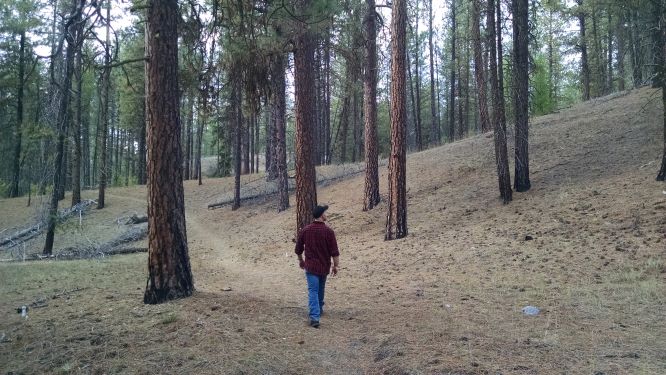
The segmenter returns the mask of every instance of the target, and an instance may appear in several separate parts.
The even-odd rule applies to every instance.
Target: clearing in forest
[[[307,326],[305,280],[293,253],[295,209],[277,214],[272,200],[250,201],[233,213],[229,207],[209,210],[232,187],[233,179],[207,179],[201,187],[194,180],[185,183],[189,249],[197,291],[193,297],[159,305],[141,303],[147,275],[145,254],[96,257],[88,260],[16,262],[0,264],[0,373],[172,373],[176,374],[307,373],[356,374],[370,373],[635,374],[666,374],[666,322],[662,319],[666,301],[666,187],[654,180],[661,154],[661,105],[653,89],[641,89],[595,100],[530,122],[531,191],[514,194],[514,201],[506,206],[499,201],[491,135],[481,135],[408,156],[408,237],[397,241],[383,242],[386,202],[370,212],[362,212],[363,178],[360,174],[319,188],[319,201],[329,204],[329,224],[336,230],[341,252],[341,271],[327,285],[327,308],[319,331]],[[55,249],[108,242],[127,229],[118,219],[145,212],[145,187],[110,188],[105,209],[86,213],[80,222],[72,218],[57,232]],[[25,208],[25,199],[0,200],[0,229],[18,228],[34,219],[35,210]],[[541,308],[539,316],[525,316],[520,310],[528,304]],[[386,198],[386,167],[380,167],[382,200]],[[27,319],[15,312],[16,307],[30,305]],[[128,246],[145,247],[141,240]],[[257,176],[243,176],[246,183]]]

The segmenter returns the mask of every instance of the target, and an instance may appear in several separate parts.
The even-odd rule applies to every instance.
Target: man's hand
[[[338,272],[338,268],[337,265],[333,265],[332,270],[332,272],[331,270],[333,276],[336,276]]]
[[[299,267],[302,269],[304,269],[305,265],[305,263],[303,259],[299,259]]]

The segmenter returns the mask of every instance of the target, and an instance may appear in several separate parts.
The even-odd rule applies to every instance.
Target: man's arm
[[[329,242],[329,253],[333,260],[333,266],[331,272],[333,276],[337,275],[338,271],[339,261],[339,251],[336,238],[334,233],[331,229],[330,233]]]
[[[335,256],[334,258],[333,256],[333,264],[332,271],[331,271],[333,276],[337,275],[338,271],[339,261],[339,256]]]
[[[305,265],[304,259],[303,258],[304,246],[303,231],[299,232],[299,233],[295,248],[295,252],[297,255],[299,262],[299,267],[303,269]]]

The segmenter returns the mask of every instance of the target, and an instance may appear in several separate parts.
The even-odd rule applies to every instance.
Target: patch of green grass
[[[163,318],[162,317],[161,324],[165,325],[177,322],[179,319],[178,315],[174,313],[170,313]]]

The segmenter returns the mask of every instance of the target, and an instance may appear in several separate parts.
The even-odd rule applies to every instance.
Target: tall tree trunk
[[[185,135],[186,143],[184,159],[184,179],[187,180],[191,179],[192,175],[191,166],[191,159],[193,140],[193,135],[194,109],[194,101],[192,97],[191,90],[188,90],[189,96],[186,100],[188,101],[187,108],[186,136]]]
[[[110,77],[111,69],[109,66],[111,60],[110,47],[110,9],[111,7],[110,0],[108,0],[107,7],[106,43],[105,46],[105,66],[102,73],[102,96],[100,102],[101,107],[100,112],[101,138],[99,176],[99,188],[97,209],[103,209],[105,206],[105,192],[107,181],[107,174],[110,169],[107,164],[107,141],[109,120],[110,82]]]
[[[242,134],[242,153],[243,157],[242,170],[242,174],[246,174],[250,173],[250,128],[251,126],[249,122],[249,118],[243,117],[243,123],[241,124]]]
[[[548,94],[549,102],[553,104],[553,108],[557,108],[557,104],[555,103],[556,97],[555,83],[554,76],[554,69],[555,65],[554,60],[554,43],[553,14],[554,12],[552,8],[549,8],[548,13],[548,44],[547,48],[548,54]]]
[[[202,160],[203,130],[206,125],[207,117],[207,98],[203,97],[202,100],[202,110],[200,116],[198,120],[197,135],[196,156],[196,170],[198,181],[198,185],[202,185]]]
[[[596,70],[596,93],[595,97],[603,96],[607,93],[606,82],[607,82],[606,75],[605,55],[602,50],[598,27],[598,13],[595,2],[593,0],[591,13],[592,25],[592,32],[594,51],[594,58]]]
[[[502,29],[503,31],[502,22],[503,19],[501,5],[501,0],[495,0],[496,8],[496,34],[495,34],[497,41],[496,45],[497,47],[497,72],[499,91],[499,107],[497,108],[499,117],[500,125],[504,135],[506,136],[506,129],[507,127],[505,110],[506,106],[504,82],[504,57],[503,52]]]
[[[177,25],[179,18],[177,0],[149,0],[148,4],[146,28],[148,56],[147,69],[149,91],[147,91],[149,123],[148,134],[148,245],[149,249],[148,260],[149,275],[144,297],[144,303],[153,304],[160,303],[173,299],[190,296],[195,289],[189,260],[184,205],[184,195],[182,177],[182,167],[181,128],[179,110]]]
[[[587,46],[586,35],[586,15],[584,9],[582,9],[583,4],[583,0],[576,0],[578,7],[578,12],[577,16],[579,20],[580,33],[580,37],[581,61],[581,70],[583,90],[583,100],[586,101],[590,99],[590,71],[589,66]]]
[[[513,26],[513,54],[514,58],[513,69],[513,84],[514,112],[516,120],[515,145],[515,166],[514,189],[519,192],[523,192],[529,190],[531,186],[529,175],[528,128],[529,114],[528,92],[529,78],[529,49],[528,0],[512,0]]]
[[[365,37],[365,64],[363,85],[364,91],[364,111],[365,133],[365,181],[364,200],[363,211],[371,210],[380,202],[379,187],[378,162],[377,108],[377,60],[376,37],[376,21],[375,0],[366,0],[367,9],[363,25]]]
[[[490,65],[490,73],[491,87],[493,106],[494,144],[496,162],[498,177],[500,195],[505,205],[512,200],[511,182],[509,169],[506,139],[506,129],[502,125],[501,117],[503,112],[502,94],[500,91],[498,75],[499,72],[497,52],[495,15],[494,8],[494,0],[488,0],[487,29],[489,33]]]
[[[625,80],[625,63],[624,65],[626,51],[625,48],[626,33],[625,22],[625,12],[622,10],[620,10],[620,18],[617,27],[616,36],[617,34],[617,51],[618,55],[617,58],[618,80],[618,91],[624,91],[626,83]]]
[[[324,122],[324,131],[325,145],[324,164],[331,164],[331,118],[330,114],[331,108],[331,83],[330,85],[331,67],[330,44],[331,34],[330,30],[326,28],[326,36],[324,50],[325,80],[325,85]]]
[[[464,40],[464,61],[463,66],[464,74],[463,85],[464,89],[463,120],[463,137],[467,137],[469,132],[470,110],[470,45],[468,37]],[[469,7],[467,7],[466,16],[466,23],[465,30],[469,30],[470,26],[470,16]]]
[[[430,145],[438,145],[440,141],[438,133],[438,121],[439,123],[438,114],[436,108],[435,89],[434,58],[433,35],[434,34],[433,27],[433,9],[432,0],[429,0],[429,32],[428,37],[429,41],[430,75],[430,98],[431,116],[430,139]]]
[[[145,185],[147,182],[146,164],[147,158],[146,140],[147,116],[146,100],[143,100],[142,103],[141,114],[141,118],[139,126],[138,147],[138,173],[137,180],[139,185]],[[147,94],[147,90],[143,92]]]
[[[452,24],[451,33],[451,72],[450,83],[449,116],[449,132],[448,137],[450,142],[455,141],[455,114],[456,108],[455,104],[456,86],[456,71],[457,67],[456,58],[456,0],[451,0],[451,20]]]
[[[614,87],[613,57],[613,36],[612,17],[612,13],[609,8],[607,11],[608,32],[607,37],[607,81],[606,85],[607,89],[607,93],[612,93]]]
[[[415,27],[415,34],[414,32],[415,40],[414,69],[414,75],[415,95],[416,99],[415,106],[415,117],[416,129],[418,129],[417,133],[417,146],[419,151],[423,149],[423,125],[421,119],[421,86],[420,63],[419,57],[421,52],[419,34],[419,0],[416,0],[416,16],[414,21]]]
[[[630,40],[631,38],[630,48],[632,64],[632,68],[633,86],[636,88],[641,86],[643,82],[642,67],[643,69],[643,49],[642,49],[638,30],[639,24],[639,18],[637,15],[637,11],[635,11],[630,8]]]
[[[248,123],[249,129],[249,140],[250,138],[249,147],[249,161],[250,167],[249,169],[250,173],[254,173],[254,169],[255,167],[254,163],[255,147],[255,131],[256,113],[256,109],[252,109]]]
[[[342,104],[342,109],[340,119],[340,124],[338,129],[341,133],[340,138],[340,160],[342,164],[346,161],[347,151],[347,145],[349,125],[351,115],[350,104],[350,89],[352,80],[349,76],[350,73],[349,64],[347,64],[348,67],[347,72],[345,94]]]
[[[300,32],[296,39],[294,55],[295,110],[296,122],[296,170],[297,232],[311,222],[313,209],[317,203],[316,180],[316,173],[313,161],[312,148],[313,141],[312,136],[315,121],[312,111],[314,94],[312,91],[314,87],[313,63],[314,57],[314,34],[307,25],[302,25]],[[312,0],[299,0],[301,14],[307,14],[312,4]]]
[[[83,77],[82,56],[82,52],[79,50],[76,55],[76,65],[74,74],[77,80],[76,101],[76,118],[74,124],[74,132],[73,136],[74,140],[74,150],[72,172],[72,198],[71,205],[74,206],[81,202],[81,175],[80,177],[82,158],[81,151],[81,130],[83,126],[82,119],[82,89]],[[77,40],[77,43],[81,43],[81,40]]]
[[[658,88],[663,87],[663,81],[666,80],[666,72],[663,68],[666,57],[666,53],[664,50],[664,43],[666,43],[663,36],[666,25],[666,0],[653,0],[650,4],[652,8],[651,15],[651,22],[650,35],[653,53],[652,74],[652,88]]]
[[[486,83],[484,73],[484,67],[482,55],[482,50],[480,32],[480,0],[473,0],[472,17],[472,27],[471,32],[474,51],[475,78],[477,89],[478,103],[479,117],[481,125],[481,129],[483,133],[490,131],[489,115],[488,108],[488,103],[486,95]]]
[[[409,83],[410,95],[410,99],[412,110],[412,121],[414,128],[414,142],[416,146],[417,151],[423,151],[422,134],[421,129],[418,125],[417,118],[417,110],[415,94],[414,85],[414,81],[411,73],[411,69],[410,58],[409,53],[406,54],[407,72]]]
[[[278,207],[278,212],[286,210],[289,206],[288,179],[286,153],[286,73],[285,75],[286,56],[281,54],[276,56],[273,68],[273,88],[271,100],[272,116],[274,119],[275,135],[276,134],[274,145],[275,149],[274,160],[277,178],[279,196]]]
[[[240,179],[242,171],[242,147],[243,129],[242,96],[243,92],[242,87],[242,77],[239,71],[234,80],[234,86],[235,94],[233,100],[235,124],[234,139],[235,137],[234,146],[234,202],[232,206],[232,210],[239,209],[241,204],[240,195]]]
[[[25,30],[21,29],[20,33],[19,48],[19,61],[17,83],[17,109],[15,135],[13,166],[12,179],[9,191],[9,197],[18,197],[20,192],[19,188],[20,176],[20,164],[22,145],[23,106],[25,75]]]
[[[390,240],[402,238],[408,235],[407,219],[406,172],[406,115],[405,58],[407,5],[405,0],[393,0],[392,9],[391,32],[392,37],[391,44],[391,104],[390,108],[391,122],[391,148],[388,168],[389,172],[389,182],[388,209],[385,236],[385,240]]]
[[[64,182],[62,176],[65,137],[69,121],[69,103],[70,99],[71,83],[74,67],[74,58],[76,51],[75,37],[82,29],[81,14],[86,0],[73,0],[71,12],[65,27],[65,36],[67,43],[67,47],[65,51],[65,65],[62,86],[62,90],[56,122],[57,128],[57,142],[55,159],[54,164],[55,167],[53,188],[47,220],[47,231],[43,253],[45,255],[51,255],[54,241],[55,229],[58,218],[58,194],[61,186]]]
[[[661,56],[660,66],[656,68],[660,70],[661,78],[660,80],[662,93],[663,120],[664,124],[663,129],[663,136],[664,146],[660,171],[657,177],[658,181],[666,181],[666,24],[666,17],[662,12],[661,35]]]
[[[352,161],[356,162],[363,157],[363,143],[364,145],[363,136],[363,125],[361,122],[361,102],[361,98],[358,98],[360,94],[356,84],[354,84],[353,89],[353,94],[352,98],[353,106],[353,121],[354,135],[353,156]],[[358,77],[354,80],[357,81]]]

